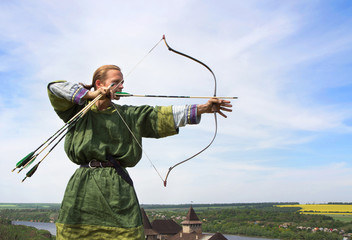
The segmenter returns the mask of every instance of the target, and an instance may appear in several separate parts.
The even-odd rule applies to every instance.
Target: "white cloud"
[[[351,168],[342,163],[324,165],[308,167],[293,167],[289,168],[275,167],[254,161],[248,162],[239,162],[235,161],[232,163],[217,160],[216,163],[199,161],[196,163],[188,163],[188,166],[184,166],[174,170],[170,175],[167,188],[163,187],[161,182],[153,172],[143,168],[135,168],[131,171],[141,203],[171,203],[179,201],[187,203],[192,201],[196,203],[215,202],[265,202],[278,201],[323,202],[334,201],[337,199],[346,199],[345,197],[352,184],[349,175]]]
[[[19,76],[11,77],[11,81],[2,78],[3,87],[9,84],[11,91],[0,95],[0,147],[6,161],[1,176],[1,190],[5,192],[0,201],[60,201],[68,178],[76,167],[68,161],[61,146],[56,149],[34,177],[24,184],[17,184],[17,175],[8,173],[19,159],[38,145],[62,125],[49,104],[45,88],[48,82],[61,79],[77,82],[90,82],[94,70],[102,64],[113,63],[120,65],[126,74],[165,33],[171,47],[202,60],[213,69],[218,79],[218,95],[239,96],[238,100],[233,101],[235,111],[226,119],[219,118],[219,134],[213,146],[194,160],[175,170],[169,178],[169,188],[165,189],[145,158],[136,168],[131,169],[141,200],[147,203],[196,201],[200,202],[281,201],[294,201],[297,195],[306,201],[325,196],[319,182],[324,182],[330,192],[341,198],[346,199],[334,189],[345,190],[348,186],[340,184],[348,177],[343,168],[349,169],[351,162],[347,162],[345,167],[333,165],[340,160],[334,158],[332,164],[306,170],[301,167],[284,166],[276,167],[275,161],[261,153],[271,150],[271,155],[278,149],[289,149],[292,155],[292,148],[301,146],[310,147],[310,143],[330,134],[350,133],[351,129],[347,124],[352,114],[347,103],[322,104],[316,93],[330,88],[349,84],[347,80],[318,81],[308,71],[306,77],[302,78],[311,64],[327,61],[333,56],[345,61],[339,54],[351,50],[351,33],[348,22],[312,33],[306,34],[316,25],[316,3],[297,2],[293,3],[259,2],[221,1],[214,5],[197,1],[155,1],[126,3],[122,1],[87,1],[83,4],[65,1],[39,1],[29,2],[2,3],[0,11],[1,40],[0,67],[2,73],[16,72]],[[213,81],[210,73],[198,64],[171,53],[161,43],[126,80],[126,92],[192,95],[212,95]],[[172,138],[145,142],[146,151],[164,175],[168,167],[202,149],[211,139],[214,127],[211,116],[205,116],[199,126],[182,128],[180,135]],[[170,100],[124,99],[123,104],[175,104]],[[232,155],[245,153],[250,155],[245,163],[232,160]],[[330,184],[319,176],[329,176]],[[54,193],[51,189],[56,183],[59,189]],[[160,153],[160,145],[166,150]]]

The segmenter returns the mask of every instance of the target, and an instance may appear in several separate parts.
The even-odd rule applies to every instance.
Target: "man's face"
[[[108,87],[112,84],[114,84],[111,88],[111,93],[114,95],[115,92],[121,92],[124,87],[123,88],[124,79],[123,81],[123,76],[121,72],[117,70],[111,69],[113,70],[108,70],[105,81],[101,84],[104,85],[101,87]],[[115,99],[119,99],[121,97],[115,97]]]

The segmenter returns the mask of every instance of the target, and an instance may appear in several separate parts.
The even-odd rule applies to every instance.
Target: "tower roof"
[[[150,222],[148,217],[147,216],[145,211],[144,208],[141,208],[142,217],[143,221],[144,228],[147,229],[152,229],[152,226]]]
[[[186,217],[186,220],[191,221],[199,221],[199,219],[197,215],[192,207],[193,206],[191,206],[188,213]]]
[[[156,233],[152,228],[152,226],[147,215],[146,214],[145,210],[142,207],[141,209],[142,217],[144,229],[144,232],[146,236],[155,236],[157,235],[157,231]]]
[[[220,233],[218,233],[214,234],[211,238],[208,239],[211,240],[227,240],[227,238]]]
[[[160,234],[175,234],[182,230],[182,227],[179,225],[174,221],[170,219],[171,220],[165,220],[157,219],[152,222],[152,226],[153,230],[154,230]]]
[[[197,215],[192,207],[193,206],[191,206],[185,220],[180,223],[183,225],[189,225],[198,224],[202,224],[202,223],[199,219]]]

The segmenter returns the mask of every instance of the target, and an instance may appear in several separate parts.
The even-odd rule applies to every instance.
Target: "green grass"
[[[329,216],[333,218],[335,219],[333,220],[339,220],[343,222],[352,222],[352,215],[347,215],[331,214],[323,214]]]
[[[16,208],[17,206],[18,205],[14,205],[12,204],[13,205],[8,204],[0,204],[0,208]]]
[[[58,209],[60,208],[60,204],[56,203],[0,203],[0,209],[49,209],[51,208]]]

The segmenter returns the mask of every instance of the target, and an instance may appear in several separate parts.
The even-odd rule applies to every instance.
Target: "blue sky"
[[[198,157],[173,170],[166,189],[145,156],[135,168],[129,169],[141,203],[201,203],[295,201],[303,203],[338,201],[350,203],[352,196],[352,150],[352,93],[352,3],[348,1],[202,1],[198,0],[180,1],[87,1],[81,2],[36,0],[31,2],[15,1],[1,1],[0,6],[0,77],[2,85],[0,92],[0,146],[2,167],[0,171],[0,202],[61,202],[67,182],[77,167],[67,159],[61,143],[47,158],[33,177],[22,183],[23,174],[10,173],[16,162],[35,148],[63,125],[53,111],[47,98],[46,87],[49,82],[63,79],[68,81],[89,83],[95,69],[104,64],[117,64],[126,74],[165,34],[170,46],[205,62],[216,74],[218,81],[218,95],[239,96],[233,101],[234,111],[225,119],[219,118],[218,135],[213,145]],[[125,91],[138,94],[213,95],[213,81],[210,73],[200,65],[169,52],[161,43],[126,79]],[[209,116],[203,116],[201,124],[180,129],[180,135],[164,139],[143,141],[144,149],[163,176],[169,167],[197,152],[210,142],[214,129],[213,118]],[[178,105],[203,102],[199,100],[128,99],[120,100],[120,104]]]

